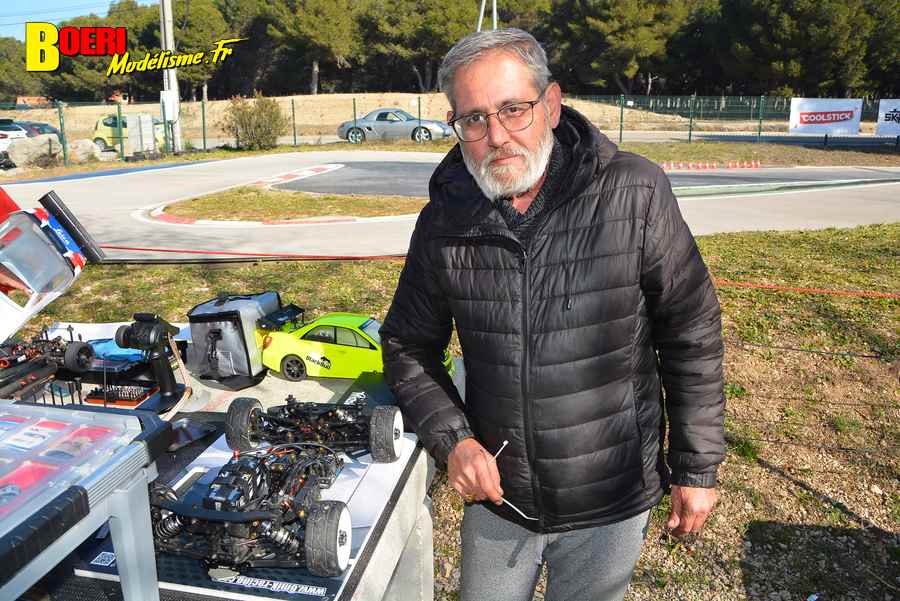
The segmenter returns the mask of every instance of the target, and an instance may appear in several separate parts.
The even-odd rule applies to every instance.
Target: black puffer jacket
[[[668,422],[671,483],[711,488],[724,453],[721,312],[708,272],[662,170],[642,157],[622,152],[575,111],[565,107],[556,137],[572,151],[561,185],[565,192],[538,217],[542,221],[524,248],[467,172],[458,147],[453,149],[434,172],[430,184],[431,201],[420,214],[393,303],[381,331],[386,376],[407,419],[439,464],[444,464],[455,443],[472,434],[492,453],[507,439],[510,444],[497,459],[505,497],[535,521],[524,520],[506,506],[487,504],[491,510],[534,531],[550,532],[611,523],[636,515],[658,502],[669,475],[660,444]],[[466,398],[464,404],[439,362],[455,321],[466,368]]]

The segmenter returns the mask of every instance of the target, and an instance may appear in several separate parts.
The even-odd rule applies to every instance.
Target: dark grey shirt
[[[554,143],[548,163],[547,173],[539,192],[524,213],[519,213],[513,206],[510,198],[500,198],[495,201],[495,205],[511,231],[523,242],[530,238],[534,228],[540,222],[536,218],[549,206],[559,199],[559,190],[566,162],[566,154],[563,147],[554,135]]]

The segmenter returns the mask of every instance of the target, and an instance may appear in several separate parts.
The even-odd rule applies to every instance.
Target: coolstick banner
[[[862,99],[824,99],[792,98],[789,127],[789,134],[794,135],[799,134],[858,135],[860,131],[860,123],[862,108]]]
[[[876,135],[881,136],[889,136],[891,137],[900,136],[900,99],[880,99],[876,129]]]

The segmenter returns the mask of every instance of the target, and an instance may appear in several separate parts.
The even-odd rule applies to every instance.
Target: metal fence
[[[761,140],[771,136],[787,135],[791,99],[786,97],[748,96],[612,96],[566,96],[563,102],[579,111],[610,137],[619,141],[644,141],[714,139]],[[84,139],[101,148],[100,160],[128,160],[127,118],[131,115],[148,112],[154,119],[157,139],[156,150],[163,155],[174,149],[171,115],[165,115],[159,102],[125,104],[111,103],[55,102],[38,106],[0,104],[0,117],[50,124],[58,129],[62,149],[59,159],[66,164],[84,159]],[[289,122],[288,132],[277,140],[281,144],[322,143],[339,141],[336,131],[339,123],[358,120],[376,109],[390,107],[402,109],[416,119],[444,120],[450,107],[443,94],[370,93],[279,97],[275,99]],[[236,142],[222,125],[229,100],[201,101],[182,102],[178,119],[184,150],[207,150]],[[864,99],[861,132],[868,139],[874,133],[879,100]],[[77,141],[81,150],[71,151]]]
[[[602,130],[612,134],[621,142],[626,139],[682,139],[691,142],[696,134],[716,133],[760,139],[767,135],[788,133],[791,97],[747,96],[644,96],[616,95],[612,96],[572,96],[564,98],[564,102],[583,113]],[[878,99],[863,99],[861,134],[874,134],[878,110]],[[625,131],[633,135],[626,136]]]

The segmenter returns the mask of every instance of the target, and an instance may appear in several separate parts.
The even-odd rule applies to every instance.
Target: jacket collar
[[[480,231],[509,232],[506,224],[499,212],[480,190],[465,166],[459,143],[444,158],[433,173],[429,183],[429,190],[433,214],[432,224],[438,231],[465,234]],[[572,183],[563,186],[565,197],[560,199],[560,204],[569,201],[588,186],[617,151],[617,147],[578,112],[563,104],[560,122],[554,132],[560,143],[568,148],[571,159],[561,179]]]

